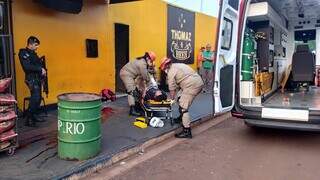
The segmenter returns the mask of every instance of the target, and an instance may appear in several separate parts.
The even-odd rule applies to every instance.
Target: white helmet
[[[164,126],[164,122],[159,118],[157,117],[153,117],[150,121],[149,123],[151,127],[157,128],[158,127],[163,127]]]

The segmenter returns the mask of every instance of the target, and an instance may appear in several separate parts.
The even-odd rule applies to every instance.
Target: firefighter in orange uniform
[[[136,59],[131,61],[124,66],[120,71],[120,77],[124,84],[126,88],[128,95],[128,103],[130,107],[129,115],[138,116],[140,115],[135,106],[137,101],[139,101],[139,92],[136,85],[136,78],[141,77],[146,84],[150,83],[149,71],[150,67],[153,67],[153,62],[154,62],[156,58],[156,54],[154,52],[150,51],[146,52],[144,56],[136,58]]]
[[[171,99],[175,99],[178,89],[182,90],[181,95],[178,99],[179,109],[180,115],[181,116],[174,120],[177,122],[182,121],[183,130],[175,135],[175,137],[180,138],[192,138],[192,135],[190,126],[191,120],[188,111],[194,99],[201,91],[204,85],[203,81],[199,74],[195,72],[192,68],[185,64],[181,63],[172,63],[172,60],[168,58],[163,58],[163,59],[159,68],[167,74],[167,78],[170,94]]]

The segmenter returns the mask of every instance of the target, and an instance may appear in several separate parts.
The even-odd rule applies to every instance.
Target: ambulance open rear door
[[[218,25],[218,31],[219,31],[217,39],[217,51],[215,71],[215,78],[213,90],[215,115],[229,111],[233,108],[235,101],[235,86],[236,64],[237,47],[238,39],[238,34],[239,12],[239,0],[220,0],[220,9]]]

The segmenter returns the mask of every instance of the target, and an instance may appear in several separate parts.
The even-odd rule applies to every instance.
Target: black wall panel
[[[83,5],[83,0],[35,0],[35,2],[39,3],[48,8],[55,9],[55,10],[70,13],[76,13],[74,14],[80,13]]]

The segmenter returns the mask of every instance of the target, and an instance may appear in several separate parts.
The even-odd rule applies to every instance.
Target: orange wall
[[[98,0],[83,1],[85,2],[83,10],[80,14],[70,14],[54,11],[43,7],[35,3],[31,0],[16,0],[12,2],[13,12],[13,29],[14,37],[17,84],[17,97],[20,105],[24,97],[30,95],[24,82],[24,74],[17,56],[19,49],[26,46],[26,39],[31,35],[37,36],[42,41],[37,54],[46,56],[47,60],[50,94],[47,103],[57,103],[56,96],[62,93],[77,91],[98,92],[104,87],[114,87],[114,63],[113,59],[107,57],[107,47],[110,42],[107,42],[107,26],[105,18],[107,6]],[[86,58],[85,49],[85,38],[99,39],[99,58],[93,59]]]
[[[62,93],[79,91],[92,92],[99,92],[103,87],[115,88],[115,70],[114,23],[121,23],[129,25],[130,31],[129,44],[130,50],[130,59],[143,55],[145,51],[152,50],[157,54],[156,66],[159,67],[161,58],[166,56],[167,18],[167,4],[160,0],[148,0],[125,3],[106,5],[103,0],[85,0],[83,9],[80,14],[70,14],[56,11],[45,8],[31,0],[16,0],[12,2],[13,12],[13,26],[17,83],[17,97],[20,108],[24,97],[29,96],[29,92],[24,82],[24,74],[17,56],[19,49],[25,47],[28,36],[33,35],[39,37],[41,44],[37,54],[41,55],[45,55],[47,59],[47,66],[49,70],[49,85],[50,91],[49,98],[46,100],[48,104],[57,102],[56,96]],[[210,43],[214,46],[216,31],[216,18],[196,13],[195,20],[195,61],[200,47]],[[85,43],[85,38],[98,39],[99,43],[99,57],[94,59],[86,58]],[[192,64],[191,67],[196,68],[196,64]]]
[[[109,37],[113,37],[114,30],[113,25],[115,23],[122,23],[130,26],[130,59],[143,55],[144,52],[150,50],[154,51],[157,55],[156,65],[158,68],[162,57],[166,56],[167,30],[167,3],[159,0],[146,0],[144,1],[128,3],[113,4],[108,7],[108,14],[107,18]],[[210,43],[215,50],[216,33],[217,19],[213,17],[204,14],[196,13],[195,18],[195,63],[190,66],[196,69],[196,59],[200,47]],[[113,44],[111,46],[110,57],[114,57]]]
[[[129,25],[129,34],[130,60],[143,55],[146,51],[153,50],[157,55],[156,66],[159,67],[161,58],[166,56],[166,51],[167,23],[167,14],[166,3],[159,0],[147,0],[143,1],[140,1],[128,3],[113,4],[108,7],[107,16],[108,37],[114,39],[114,23],[121,23]],[[110,44],[110,52],[109,57],[112,58],[114,57],[114,44]]]
[[[195,58],[197,57],[199,50],[203,45],[205,47],[207,43],[211,44],[213,50],[216,51],[215,42],[216,42],[217,24],[217,19],[206,15],[197,13],[196,15],[196,19],[195,24],[196,24],[195,31],[196,34],[195,39]],[[195,62],[197,61],[196,59]],[[195,67],[197,66],[192,66]]]

